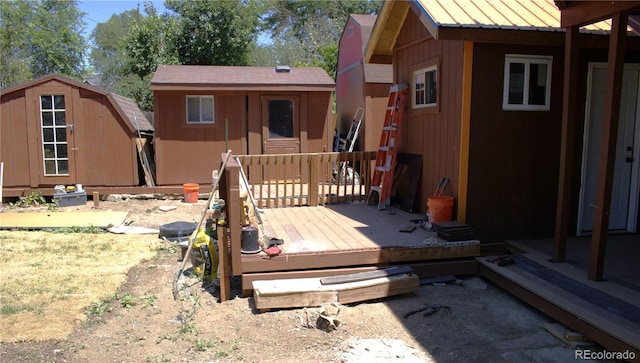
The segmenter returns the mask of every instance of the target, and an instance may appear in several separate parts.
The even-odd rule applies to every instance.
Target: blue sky
[[[121,13],[128,10],[135,9],[140,5],[141,12],[144,12],[144,0],[137,1],[121,0],[87,0],[83,1],[78,1],[77,6],[79,10],[85,13],[84,20],[86,24],[85,31],[83,34],[87,39],[97,24],[106,22],[112,15]],[[152,1],[159,15],[166,10],[164,6],[164,1]]]

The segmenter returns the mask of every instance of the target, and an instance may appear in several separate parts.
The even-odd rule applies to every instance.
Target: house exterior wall
[[[399,34],[394,52],[394,79],[396,83],[408,83],[409,87],[400,141],[399,151],[403,153],[420,154],[423,158],[422,170],[413,210],[422,213],[426,212],[427,197],[435,190],[440,178],[446,177],[451,180],[444,195],[451,195],[457,198],[459,178],[461,106],[462,70],[464,45],[462,41],[435,41],[411,10]],[[420,68],[426,61],[436,61],[438,65],[438,105],[434,108],[413,109],[411,86],[413,71]]]
[[[367,83],[365,86],[365,122],[361,123],[360,137],[357,141],[356,146],[356,150],[369,151],[377,151],[379,146],[386,112],[386,108],[388,101],[390,88],[390,84],[372,83]]]
[[[87,187],[98,186],[139,186],[137,155],[134,136],[106,96],[53,79],[2,95],[2,107],[1,158],[5,164],[4,177],[4,187],[51,188],[58,184],[73,184],[80,183]],[[40,119],[39,96],[47,94],[65,94],[66,123],[73,126],[73,131],[67,130],[69,161],[69,176],[44,176]]]
[[[559,47],[485,44],[475,43],[474,48],[470,133],[468,198],[466,222],[474,227],[479,236],[485,238],[531,238],[552,236],[555,225],[562,114],[564,48]],[[505,54],[539,55],[552,56],[551,102],[549,111],[502,111]]]
[[[236,155],[251,154],[262,154],[264,145],[263,133],[267,128],[262,123],[264,99],[270,97],[294,97],[299,100],[299,108],[300,126],[297,134],[300,144],[300,152],[319,152],[329,150],[329,121],[331,110],[331,92],[317,92],[239,91],[235,92],[213,91],[192,91],[154,91],[155,125],[156,175],[158,185],[177,185],[185,183],[211,183],[211,171],[219,167],[220,155],[224,153],[227,146]],[[186,95],[196,95],[205,94],[214,96],[215,123],[204,125],[186,125]]]

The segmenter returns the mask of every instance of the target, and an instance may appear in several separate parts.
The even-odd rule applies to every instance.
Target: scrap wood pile
[[[395,295],[415,292],[419,287],[419,279],[408,266],[394,267],[352,274],[318,278],[307,278],[253,281],[254,298],[257,309],[264,311],[276,308],[289,308],[318,306],[329,303],[335,303],[344,304],[376,299]]]

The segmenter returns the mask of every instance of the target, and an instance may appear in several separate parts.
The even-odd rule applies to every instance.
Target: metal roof
[[[529,30],[564,32],[560,24],[561,13],[553,0],[416,0],[432,27],[492,29]],[[609,34],[611,27],[611,21],[610,19],[582,27],[580,32],[596,34]],[[628,31],[634,31],[630,27]]]

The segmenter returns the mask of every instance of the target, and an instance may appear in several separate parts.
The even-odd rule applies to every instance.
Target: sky
[[[83,34],[86,40],[97,24],[106,22],[112,15],[121,13],[128,10],[135,9],[140,5],[141,12],[144,12],[143,0],[138,1],[120,0],[85,0],[83,1],[78,1],[77,6],[79,10],[85,13],[84,19],[86,26]],[[164,6],[164,1],[151,1],[159,14],[163,13],[166,9]]]

